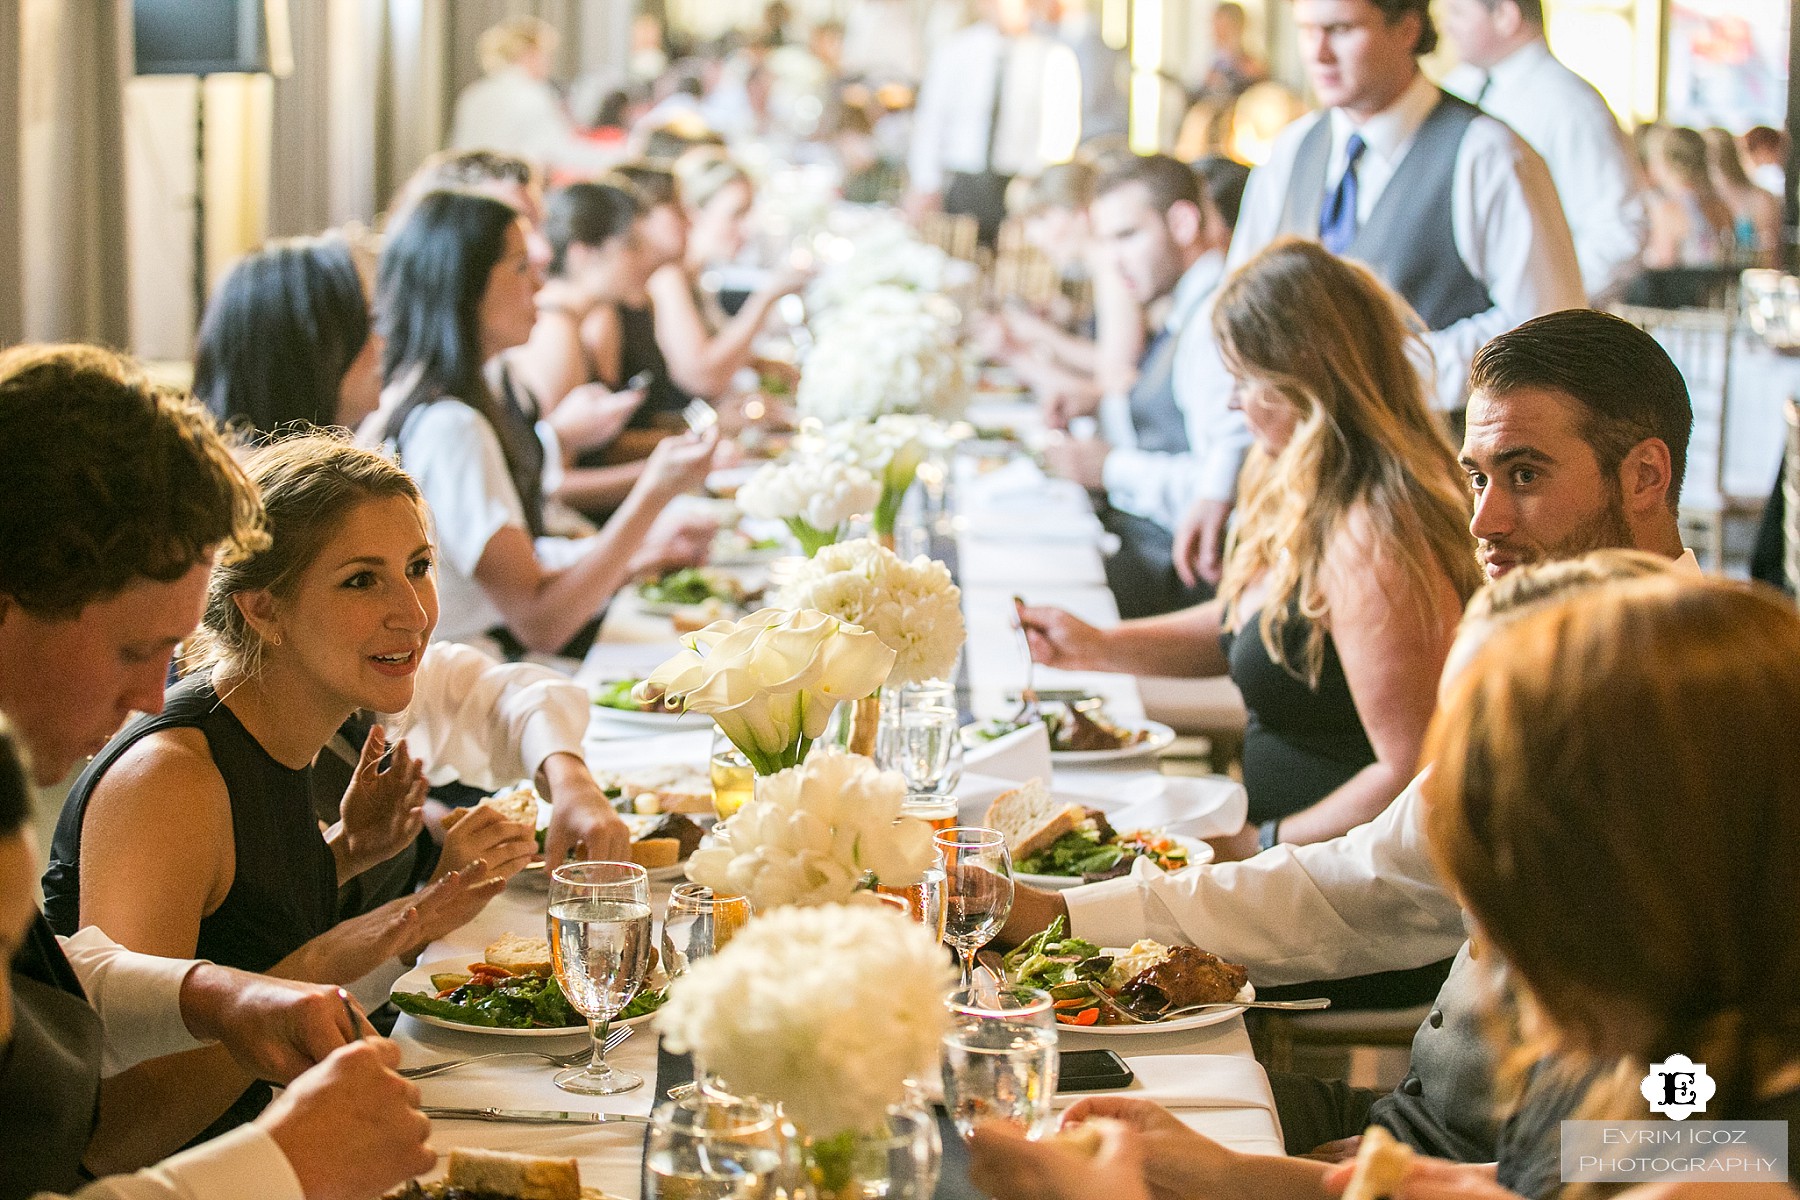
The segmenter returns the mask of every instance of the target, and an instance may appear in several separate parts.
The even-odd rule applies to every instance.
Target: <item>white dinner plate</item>
[[[1080,876],[1050,875],[1015,872],[1014,879],[1037,888],[1051,890],[1062,890],[1080,885],[1084,882]],[[1201,840],[1181,835],[1167,835],[1189,851],[1189,866],[1212,862],[1213,850],[1209,844]],[[1126,834],[1136,830],[1120,830]]]
[[[405,1014],[429,1025],[463,1032],[510,1037],[541,1038],[586,1035],[586,1025],[552,1029],[521,1029],[475,1026],[428,1015]],[[445,959],[418,966],[397,979],[390,989],[390,994],[404,992],[437,994],[430,981],[431,974],[454,973],[467,973],[472,959],[465,958]],[[612,1026],[634,1025],[649,1021],[655,1012],[639,1017],[611,1022]]]
[[[700,714],[648,711],[634,711],[592,704],[593,711],[609,720],[624,724],[665,731],[704,729],[710,724],[710,718]]]
[[[1199,1012],[1170,1021],[1139,1025],[1124,1024],[1116,1025],[1075,1026],[1058,1023],[1058,1031],[1105,1036],[1127,1036],[1177,1032],[1202,1028],[1228,1021],[1246,1011],[1241,1005],[1231,1004]],[[1237,996],[1241,1000],[1253,1000],[1256,996],[1254,986],[1247,983]]]
[[[1173,745],[1176,735],[1172,727],[1153,721],[1131,722],[1116,722],[1121,729],[1133,732],[1142,730],[1150,733],[1149,737],[1134,744],[1114,749],[1085,751],[1052,751],[1051,757],[1055,764],[1074,765],[1120,761],[1159,754]]]

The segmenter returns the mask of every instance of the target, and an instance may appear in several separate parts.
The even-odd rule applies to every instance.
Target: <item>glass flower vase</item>
[[[937,1181],[943,1152],[936,1119],[930,1107],[915,1095],[888,1110],[884,1129],[870,1132],[847,1132],[817,1140],[797,1131],[797,1156],[801,1167],[800,1192],[807,1200],[930,1200]]]

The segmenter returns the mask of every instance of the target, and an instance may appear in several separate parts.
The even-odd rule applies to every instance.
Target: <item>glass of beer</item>
[[[911,919],[935,930],[941,939],[941,895],[944,873],[940,864],[934,861],[919,883],[900,887],[877,886],[878,893],[904,899]],[[958,824],[958,799],[954,796],[929,793],[909,793],[904,799],[901,816],[926,821],[935,834],[953,828]]]

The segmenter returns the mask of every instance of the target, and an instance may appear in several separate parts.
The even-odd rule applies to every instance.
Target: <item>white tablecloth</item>
[[[1096,538],[1081,536],[1076,522],[1087,504],[1077,488],[1021,474],[977,514],[966,507],[984,496],[980,485],[958,476],[966,514],[958,520],[972,707],[978,716],[999,715],[1012,707],[1004,695],[1023,683],[1025,662],[1011,616],[1014,593],[1033,603],[1056,604],[1099,624],[1118,620],[1106,587]],[[1266,1079],[1254,1061],[1241,1018],[1190,1032],[1109,1036],[1063,1031],[1065,1049],[1111,1048],[1130,1058],[1152,1056],[1136,1089],[1149,1096],[1206,1106],[1177,1108],[1183,1121],[1235,1149],[1281,1154],[1281,1137]],[[584,1181],[623,1198],[639,1195],[642,1126],[533,1126],[437,1121],[432,1135],[435,1147],[476,1146],[572,1155],[582,1161]],[[514,1057],[420,1082],[426,1105],[584,1109],[647,1115],[657,1097],[651,1085],[598,1103],[561,1093],[550,1082],[552,1067]],[[643,613],[626,594],[613,604],[598,643],[577,674],[586,681],[644,673],[674,649],[674,634],[668,620]],[[597,709],[586,748],[597,771],[674,762],[705,763],[711,726],[697,718],[689,731],[659,732],[613,720]],[[532,936],[543,928],[544,891],[520,879],[471,924],[431,947],[423,959],[477,958],[485,945],[507,931]],[[446,1031],[402,1015],[394,1034],[409,1064],[495,1049],[530,1048],[561,1052],[583,1045],[583,1036],[528,1040]],[[1142,762],[1055,771],[1054,786],[1100,798],[1139,802],[1161,776]],[[1132,721],[1144,715],[1135,681],[1130,676],[1038,670],[1038,688],[1079,687],[1104,696],[1115,717]],[[646,1025],[612,1054],[613,1061],[654,1080],[657,1040]],[[996,535],[1007,512],[1035,513],[1009,537]],[[667,884],[656,889],[655,907],[660,914]]]

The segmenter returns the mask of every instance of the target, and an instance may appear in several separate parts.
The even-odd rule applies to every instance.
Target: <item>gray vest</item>
[[[1181,454],[1191,450],[1184,418],[1174,398],[1173,371],[1177,337],[1166,328],[1154,337],[1141,359],[1139,376],[1128,396],[1130,416],[1139,449],[1157,453]]]
[[[1500,1126],[1496,1106],[1493,1056],[1481,1029],[1482,969],[1473,959],[1469,943],[1463,944],[1428,1016],[1414,1037],[1409,1073],[1395,1091],[1377,1100],[1368,1112],[1370,1120],[1390,1128],[1399,1138],[1425,1153],[1461,1162],[1494,1161]]]
[[[1494,306],[1486,287],[1471,275],[1457,250],[1452,223],[1452,194],[1457,156],[1462,138],[1480,109],[1446,93],[1440,93],[1440,100],[1417,131],[1413,143],[1344,255],[1369,267],[1412,306],[1430,330],[1437,331]],[[1331,127],[1328,113],[1317,120],[1300,143],[1278,232],[1310,238],[1318,237],[1331,151]]]

